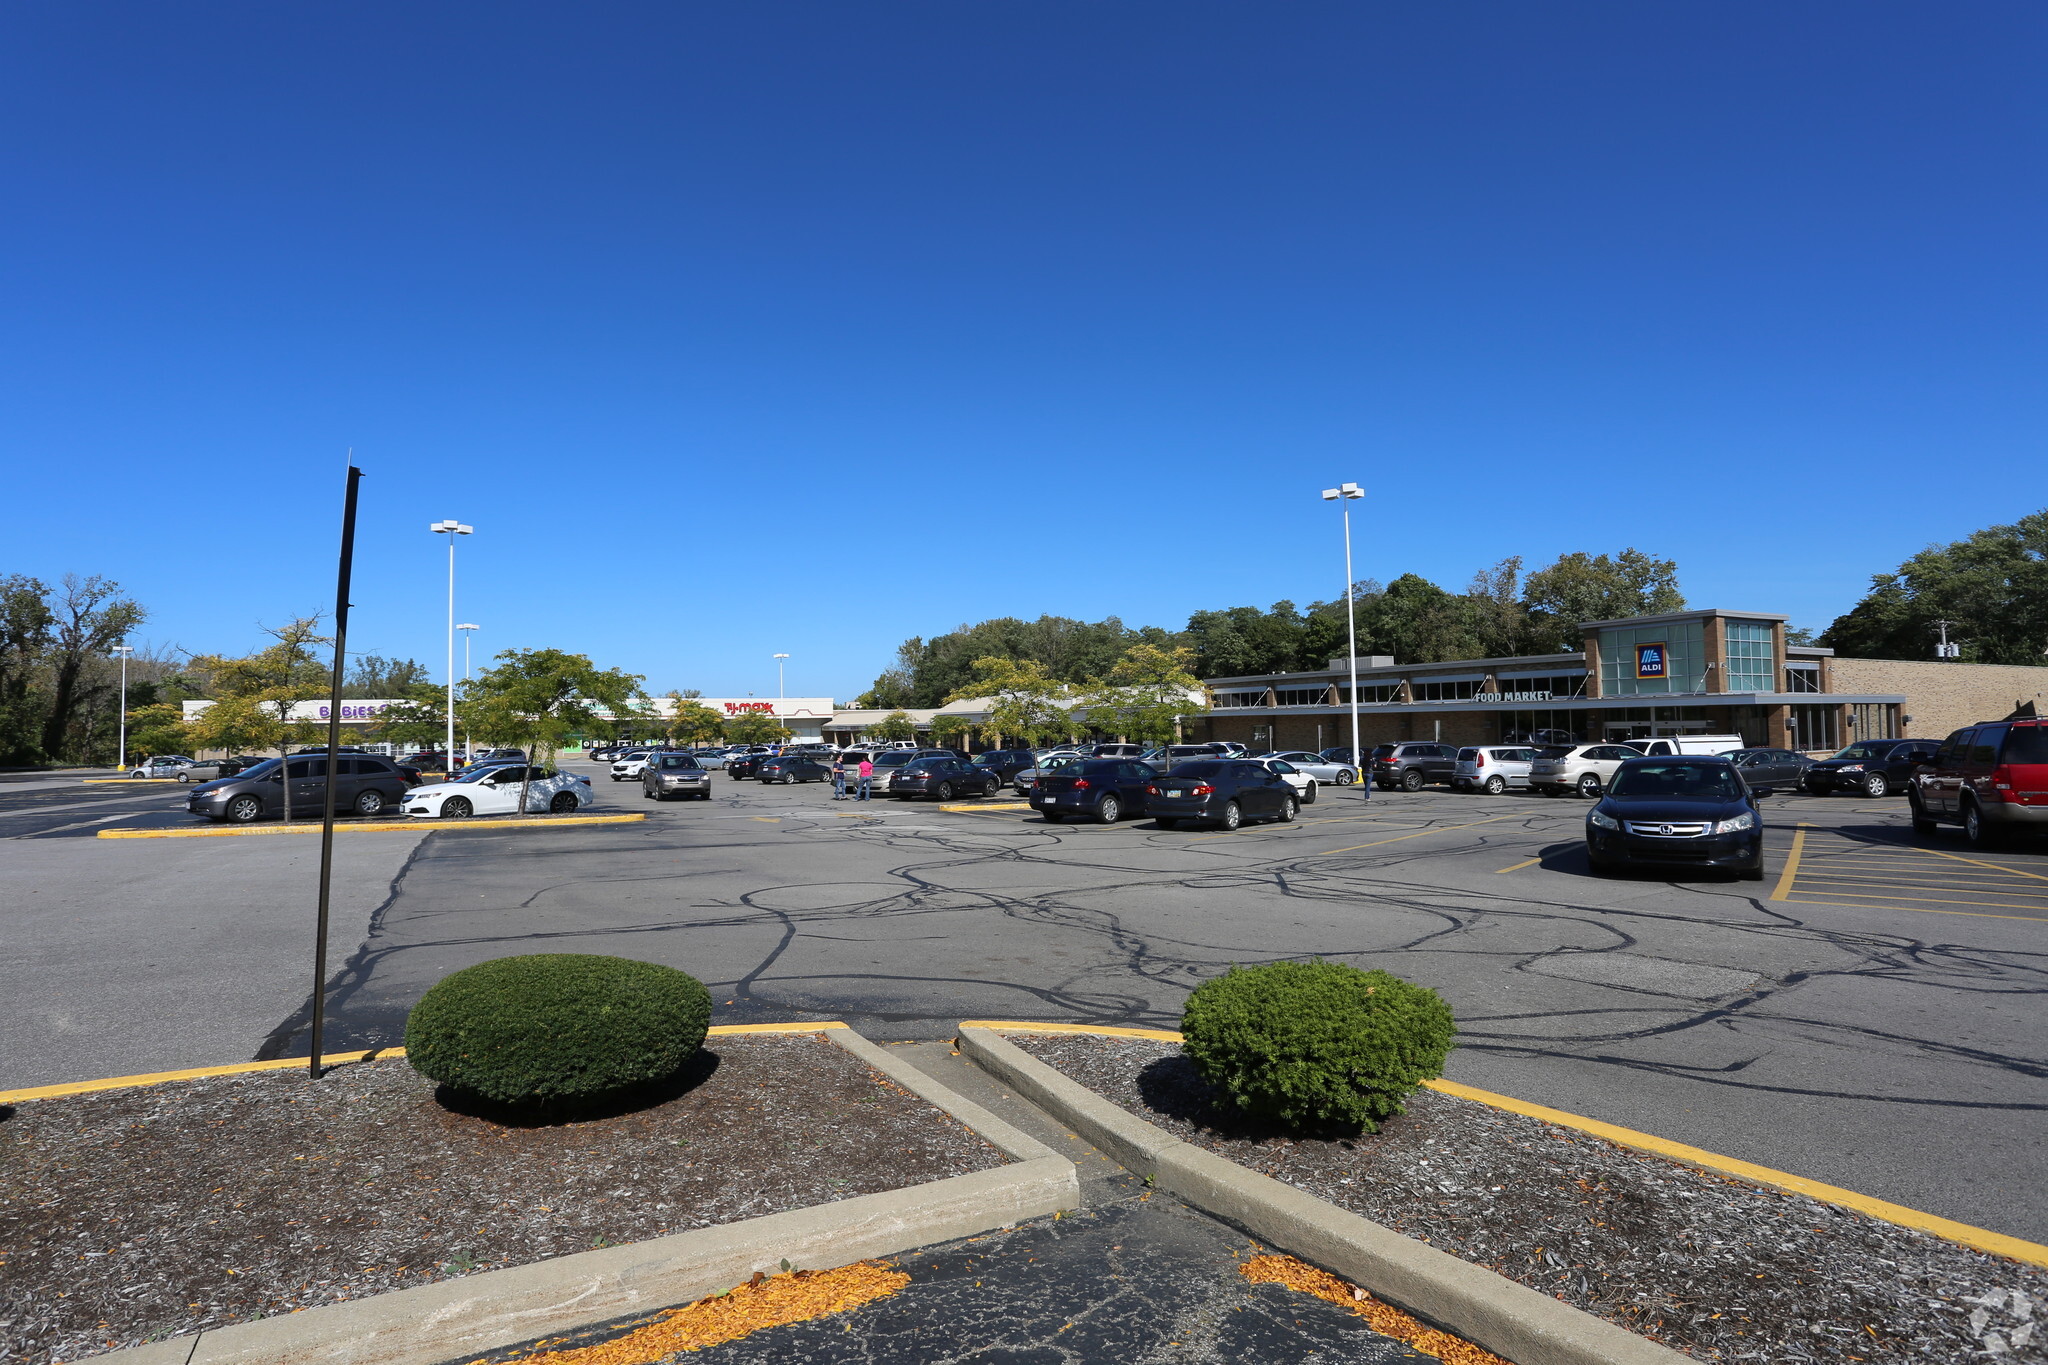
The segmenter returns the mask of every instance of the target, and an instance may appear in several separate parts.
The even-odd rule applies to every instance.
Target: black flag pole
[[[314,1079],[321,1077],[323,1042],[331,874],[342,693],[346,655],[346,640],[358,491],[361,471],[350,464],[347,474],[337,585],[334,646],[328,721],[313,983],[309,1075]]]

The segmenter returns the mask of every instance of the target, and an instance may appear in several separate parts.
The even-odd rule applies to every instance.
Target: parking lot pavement
[[[711,802],[646,802],[636,784],[596,781],[603,809],[647,810],[645,823],[508,836],[460,829],[422,842],[359,948],[335,948],[334,1047],[395,1043],[412,1002],[445,973],[487,958],[542,950],[613,953],[676,965],[713,985],[720,1023],[842,1017],[878,1039],[944,1038],[960,1018],[1071,1020],[1172,1028],[1192,987],[1235,964],[1313,955],[1383,967],[1440,989],[1462,1021],[1450,1077],[2035,1240],[2048,1239],[2048,1067],[2042,1055],[2046,926],[2036,918],[1924,913],[1936,904],[1814,894],[1804,855],[1784,897],[1774,899],[1801,821],[1817,878],[1835,841],[1911,844],[1903,804],[1789,795],[1766,800],[1768,877],[1763,883],[1588,874],[1580,848],[1586,803],[1575,798],[1392,793],[1328,795],[1294,824],[1166,831],[1139,817],[1116,826],[1056,825],[993,803],[832,802],[828,786],[763,787],[717,776]],[[276,1056],[304,1053],[303,1019],[277,1014]],[[2011,852],[1989,861],[2048,874],[2040,852]],[[1924,847],[1976,857],[1946,836]]]

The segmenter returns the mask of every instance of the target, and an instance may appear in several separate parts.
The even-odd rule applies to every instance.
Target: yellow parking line
[[[1840,888],[1834,890],[1822,889],[1811,894],[1853,894],[1868,900],[1927,902],[1938,904],[1991,906],[2000,908],[2048,910],[2048,905],[2037,903],[2013,903],[1958,899],[1925,895],[1896,896],[1865,892],[1858,888]],[[1810,894],[1804,892],[1796,892],[1793,894]]]
[[[140,785],[154,782],[175,783],[176,779],[170,778],[138,778],[123,777],[113,778],[79,779],[82,784],[109,784]]]
[[[1851,908],[1896,910],[1917,913],[1992,918],[2015,921],[2048,923],[2048,918],[2033,916],[2004,915],[1985,912],[1930,909],[1915,905],[1890,905],[1881,907],[1871,906],[1862,902],[1842,902],[1814,899],[1807,893],[1798,893],[1787,903],[1819,904]]]
[[[1431,828],[1368,843],[1323,852],[1317,856],[1328,856],[1410,839],[1433,833],[1450,832],[1505,820],[1525,818],[1522,813],[1518,812],[1464,824]]]
[[[375,824],[336,824],[335,832],[433,832],[462,829],[495,828],[543,829],[574,825],[596,825],[644,821],[647,815],[643,812],[596,816],[537,816],[524,819],[508,818],[447,820],[415,818]],[[323,825],[316,820],[287,825],[241,826],[219,828],[101,829],[96,837],[106,839],[199,838],[208,837],[265,836],[319,832]]]
[[[1919,850],[1940,857],[1991,869],[2002,872],[2012,873],[2035,880],[2048,882],[2048,876],[2027,871],[2023,869],[1967,857],[1936,849]]]
[[[1778,881],[1769,899],[1776,901],[1786,900],[1799,866],[1804,850],[1807,831],[1811,826],[1802,822],[1795,831],[1792,845]]]
[[[1804,874],[1808,881],[1825,880],[1838,883],[1877,885],[1906,889],[1925,885],[1931,890],[1947,890],[1979,893],[2048,894],[2034,890],[2026,883],[2001,881],[1986,878],[1967,881],[1957,878],[1949,878],[1937,883],[1916,882],[1895,876],[1887,876],[1866,872],[1814,871],[1809,863]]]
[[[1508,873],[1539,864],[1542,860],[1541,856],[1526,860],[1504,868],[1497,869],[1496,874]]]

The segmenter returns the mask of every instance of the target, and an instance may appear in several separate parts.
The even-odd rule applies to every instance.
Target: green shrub
[[[1355,1129],[1376,1132],[1380,1121],[1403,1111],[1402,1100],[1427,1079],[1440,1075],[1456,1029],[1451,1010],[1434,991],[1384,972],[1317,960],[1234,969],[1199,986],[1186,1004],[1182,1026],[1184,1051],[1205,1080],[1228,1096],[1243,1112],[1299,1130]]]
[[[708,1029],[711,1004],[706,986],[680,970],[617,957],[579,954],[540,954],[496,959],[451,974],[431,988],[408,1015],[405,1039],[408,1060],[417,1071],[462,1093],[498,1103],[553,1112],[568,1111],[674,1075],[699,1049]]]

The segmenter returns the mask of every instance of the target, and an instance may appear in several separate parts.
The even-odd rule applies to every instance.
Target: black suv
[[[1829,758],[1810,764],[1802,781],[1807,792],[1817,796],[1845,790],[1872,799],[1907,790],[1916,767],[1932,760],[1938,747],[1937,740],[1888,738],[1855,742]]]
[[[1017,772],[1033,767],[1036,761],[1031,750],[1018,749],[985,751],[973,759],[973,768],[993,774],[997,779],[997,789],[1010,783]]]
[[[1457,747],[1452,745],[1434,742],[1403,742],[1376,745],[1371,752],[1372,781],[1384,791],[1398,787],[1411,793],[1430,783],[1452,784],[1455,774]]]

